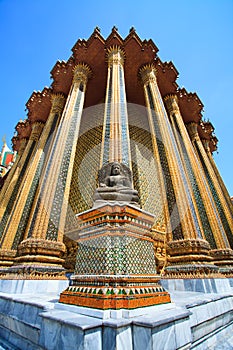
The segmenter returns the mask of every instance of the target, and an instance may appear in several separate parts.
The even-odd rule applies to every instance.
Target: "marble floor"
[[[194,339],[194,343],[187,343],[187,350],[191,344],[191,349],[200,350],[233,350],[233,321],[230,317],[230,310],[233,310],[233,293],[206,293],[186,291],[171,291],[171,297],[172,301],[178,309],[182,309],[190,312],[189,320],[186,319],[186,324],[190,322],[192,330],[192,339]],[[41,309],[46,310],[48,323],[57,317],[56,313],[68,312],[69,311],[56,310],[55,306],[58,301],[58,294],[48,292],[44,294],[28,293],[25,294],[17,293],[8,294],[0,292],[0,298],[10,297],[20,304],[21,302],[27,305],[36,306]],[[17,347],[10,344],[0,336],[0,350],[26,350],[21,347]],[[94,318],[91,322],[108,323],[119,323],[121,320],[103,320]],[[148,318],[142,316],[136,319],[136,325],[140,325],[139,319],[142,319],[141,326]],[[209,331],[203,333],[206,338],[206,340],[203,344],[202,339],[203,325]],[[90,317],[76,314],[72,315],[73,320],[78,317],[86,319]],[[153,323],[162,321],[156,318],[153,314]],[[213,335],[210,343],[208,339],[208,332]],[[176,346],[171,348],[166,346],[166,350],[173,350],[178,348]],[[181,333],[183,338],[185,337],[184,330],[188,328],[185,326]],[[173,318],[175,313],[171,310],[164,311],[164,313],[173,313]],[[217,324],[221,326],[221,332],[218,331]],[[125,350],[125,347],[118,347]],[[134,345],[130,349],[134,350]],[[59,349],[58,350],[65,350],[65,348]],[[42,347],[44,350],[48,347]],[[170,320],[171,317],[166,316]],[[227,322],[229,317],[229,325]],[[222,317],[221,315],[227,315]]]

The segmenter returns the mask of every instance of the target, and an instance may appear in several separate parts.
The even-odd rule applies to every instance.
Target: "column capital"
[[[83,63],[79,63],[81,64],[77,64],[74,68],[73,83],[77,83],[84,82],[82,83],[87,84],[87,82],[90,77],[92,72],[90,67],[87,64]]]
[[[38,121],[37,121],[32,124],[32,130],[30,136],[30,140],[37,141],[38,141],[39,138],[44,127],[44,122]]]
[[[187,124],[186,125],[187,129],[190,137],[192,141],[194,141],[199,138],[198,132],[197,128],[198,124],[194,122],[192,122]]]
[[[145,65],[141,68],[140,69],[138,74],[142,81],[145,85],[149,83],[149,82],[156,83],[157,80],[156,77],[157,72],[156,69],[153,64],[147,64],[149,65]]]
[[[52,93],[51,98],[52,107],[51,108],[51,112],[55,114],[56,113],[61,113],[64,107],[66,99],[66,96],[62,93]]]
[[[18,151],[18,155],[21,156],[23,153],[25,149],[28,142],[28,139],[26,138],[22,138],[20,141],[20,146]]]
[[[209,143],[211,142],[209,140],[205,139],[201,139],[203,145],[205,150],[206,150],[207,153],[211,153]]]
[[[110,66],[112,66],[114,64],[121,64],[122,66],[124,65],[125,53],[119,46],[115,46],[108,48],[107,54],[108,64]]]
[[[178,98],[176,94],[169,94],[164,97],[164,101],[166,105],[168,112],[172,114],[173,113],[177,112],[180,113],[179,107],[178,104]]]

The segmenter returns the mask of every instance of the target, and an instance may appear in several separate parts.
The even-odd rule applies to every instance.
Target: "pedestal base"
[[[167,303],[170,303],[170,297],[168,293],[164,289],[161,285],[155,288],[153,287],[128,288],[127,289],[121,288],[114,288],[114,289],[102,287],[103,288],[77,287],[68,287],[68,289],[61,293],[59,302],[62,303],[76,305],[86,307],[106,310],[109,309],[119,310],[120,309],[132,309]]]
[[[170,297],[168,293],[158,282],[159,279],[157,275],[152,276],[132,276],[120,275],[116,276],[106,275],[95,276],[91,275],[87,276],[77,275],[71,276],[71,285],[66,290],[61,293],[59,301],[62,303],[105,310],[111,309],[115,310],[124,309],[133,309],[166,303],[170,303]]]
[[[61,293],[60,298],[61,303],[104,310],[135,309],[161,304],[170,303],[170,296],[159,283],[160,278],[157,274],[154,250],[154,244],[153,235],[151,231],[154,221],[154,216],[134,206],[115,203],[107,203],[100,207],[92,209],[78,215],[77,217],[79,225],[68,237],[76,238],[79,245],[77,253],[75,273],[71,278],[71,284],[66,290]]]

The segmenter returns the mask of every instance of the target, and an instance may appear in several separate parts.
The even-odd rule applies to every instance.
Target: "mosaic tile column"
[[[21,186],[27,170],[28,169],[28,165],[32,156],[39,137],[43,128],[44,124],[39,122],[35,122],[32,126],[32,129],[29,140],[25,139],[21,140],[21,144],[20,149],[18,153],[18,160],[16,166],[13,170],[13,174],[10,179],[8,186],[1,201],[2,218],[0,224],[0,244],[1,242],[0,255],[1,261],[0,266],[8,266],[12,264],[12,261],[15,255],[16,251],[11,249],[9,237],[8,232],[9,225],[11,225],[12,215],[12,211],[14,207],[18,205],[18,197]]]
[[[19,170],[18,171],[19,165],[21,168],[22,164],[20,161],[20,159],[26,147],[28,140],[29,139],[23,138],[25,139],[21,139],[20,145],[20,149],[18,150],[16,159],[11,169],[10,168],[11,171],[9,172],[2,188],[0,191],[0,204],[1,202],[0,209],[0,220],[1,220],[4,213],[6,207],[6,203],[4,203],[4,199],[5,201],[7,196],[9,197],[12,192],[13,188],[11,184],[13,180],[16,171],[16,175],[17,174]]]
[[[185,169],[191,185],[194,198],[194,202],[196,205],[196,209],[199,215],[199,224],[201,225],[204,232],[204,236],[209,243],[212,249],[221,248],[230,248],[221,220],[215,206],[213,198],[211,193],[204,173],[198,158],[197,157],[189,136],[181,115],[178,104],[178,99],[176,95],[169,95],[165,97],[165,102],[169,115],[174,134],[177,142]]]
[[[89,67],[83,64],[78,64],[74,70],[73,83],[57,130],[51,146],[48,158],[46,162],[46,166],[41,177],[41,181],[30,218],[30,221],[25,234],[25,238],[19,246],[17,262],[24,265],[29,262],[36,264],[35,271],[52,271],[50,274],[55,276],[62,275],[63,268],[62,267],[63,260],[61,257],[65,250],[65,246],[63,243],[63,237],[65,220],[73,165],[76,147],[84,101],[86,85],[91,72]]]
[[[215,172],[213,168],[209,157],[206,152],[205,148],[198,134],[197,127],[197,123],[191,123],[187,125],[188,131],[197,155],[203,170],[205,174],[206,180],[208,184],[209,190],[211,192],[215,208],[221,221],[223,227],[231,249],[228,249],[228,245],[226,243],[225,249],[221,247],[216,247],[219,249],[212,249],[211,254],[213,257],[216,264],[221,265],[227,265],[230,267],[227,269],[223,269],[224,273],[228,274],[231,269],[232,260],[233,256],[232,252],[233,242],[233,218],[232,213],[227,202],[224,192],[223,192]]]
[[[2,189],[0,193],[0,215],[1,225],[3,222],[3,228],[4,228],[16,196],[18,188],[25,173],[28,162],[32,154],[33,150],[35,146],[35,140],[31,137],[28,139],[24,138],[20,140],[20,148],[17,155],[17,159],[8,175],[6,182],[4,184]]]
[[[212,258],[209,255],[210,244],[204,239],[203,231],[200,224],[196,208],[190,183],[186,173],[178,147],[163,102],[156,79],[156,69],[151,65],[146,65],[140,69],[139,73],[143,83],[147,107],[148,107],[148,115],[155,153],[159,152],[159,157],[163,173],[164,186],[166,191],[170,221],[170,225],[172,229],[172,233],[169,232],[169,227],[168,225],[167,248],[169,256],[169,265],[166,269],[168,276],[176,277],[176,274],[183,273],[184,278],[188,274],[194,274],[196,277],[205,267],[208,271],[212,269],[216,271],[216,267],[211,263]]]
[[[210,150],[209,144],[209,140],[203,139],[202,142],[208,156],[213,169],[215,173],[224,195],[229,207],[229,209],[233,216],[233,204],[228,191],[223,181],[218,169],[214,160],[214,158]]]
[[[23,239],[25,234],[27,222],[28,222],[30,213],[39,183],[44,164],[46,161],[46,155],[54,135],[56,126],[60,119],[63,108],[64,108],[65,98],[62,94],[53,94],[51,98],[52,102],[51,110],[46,123],[41,134],[40,130],[42,125],[40,122],[33,125],[32,136],[35,140],[39,140],[36,147],[35,152],[30,162],[30,166],[27,170],[19,189],[16,201],[17,205],[13,208],[9,219],[4,231],[1,247],[2,251],[10,251],[15,253],[19,244]],[[3,264],[4,260],[0,262]]]
[[[105,106],[105,110],[103,134],[103,141],[102,154],[100,168],[105,164],[116,161],[122,163],[131,168],[130,148],[128,124],[128,119],[125,88],[124,73],[123,65],[124,63],[124,52],[118,47],[113,47],[108,50],[108,73]]]

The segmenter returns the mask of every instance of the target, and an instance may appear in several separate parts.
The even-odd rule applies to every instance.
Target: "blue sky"
[[[233,196],[233,183],[232,179],[233,169],[233,111],[232,107],[233,99],[233,0],[174,0],[160,1],[154,0],[134,1],[120,0],[116,1],[40,0],[0,0],[0,15],[1,53],[0,57],[1,77],[0,91],[1,111],[0,137],[6,136],[9,147],[15,126],[19,120],[26,118],[25,105],[34,90],[40,90],[51,84],[50,72],[57,60],[67,60],[71,54],[71,48],[79,38],[88,38],[96,26],[100,26],[102,35],[106,38],[110,33],[113,25],[117,25],[120,35],[125,38],[130,29],[133,25],[141,39],[152,39],[159,49],[159,57],[164,61],[172,61],[179,72],[178,84],[185,87],[187,91],[196,92],[204,105],[203,116],[211,121],[215,128],[215,133],[219,140],[218,153],[214,157],[222,176],[231,195]]]

